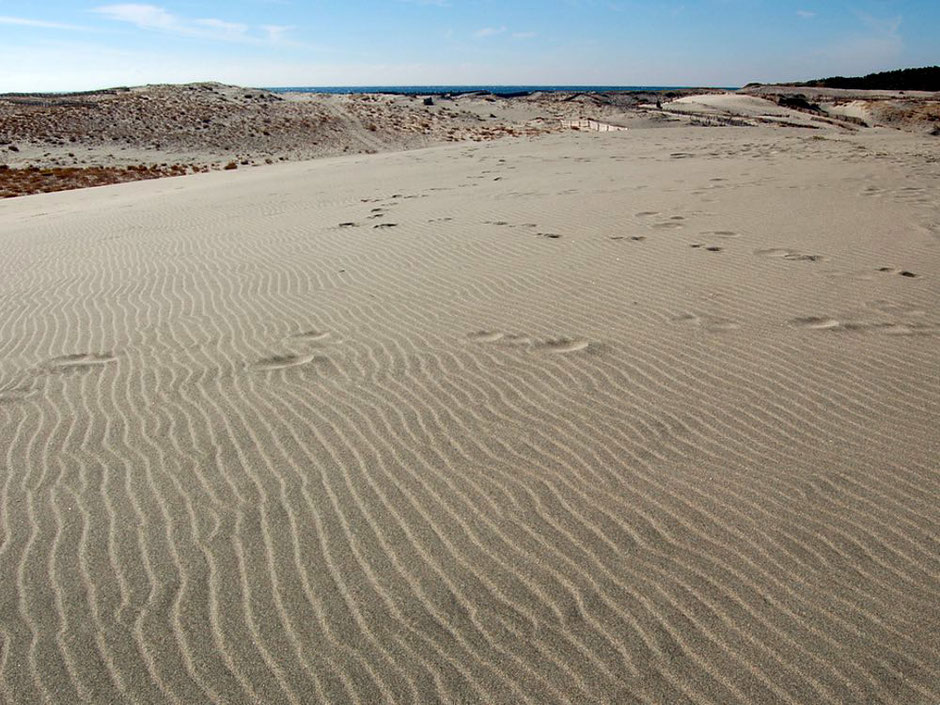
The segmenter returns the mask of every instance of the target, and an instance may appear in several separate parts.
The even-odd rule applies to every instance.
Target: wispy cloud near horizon
[[[49,29],[54,29],[72,31],[89,31],[91,28],[75,25],[27,18],[6,16],[0,16],[0,25],[8,25]]]
[[[182,36],[221,41],[249,43],[280,42],[284,40],[284,35],[293,27],[277,25],[264,25],[254,28],[244,23],[229,21],[217,18],[187,18],[174,14],[162,7],[148,4],[126,3],[99,6],[90,11],[109,20],[129,24],[143,30],[166,32]]]

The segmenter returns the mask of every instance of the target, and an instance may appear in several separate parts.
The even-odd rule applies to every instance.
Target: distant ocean
[[[487,92],[493,94],[528,94],[536,92],[601,92],[630,91],[653,92],[691,88],[678,86],[590,86],[540,85],[424,85],[422,86],[346,86],[314,87],[309,86],[297,87],[269,87],[265,89],[275,92],[290,92],[348,94],[380,93],[414,95],[458,94],[476,92]]]

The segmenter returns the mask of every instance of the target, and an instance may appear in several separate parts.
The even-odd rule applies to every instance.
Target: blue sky
[[[0,91],[73,90],[148,83],[211,80],[255,86],[288,85],[515,84],[694,85],[735,86],[748,82],[805,79],[836,74],[851,75],[893,68],[940,64],[940,0],[548,0],[167,0],[154,3],[63,0],[0,0]]]

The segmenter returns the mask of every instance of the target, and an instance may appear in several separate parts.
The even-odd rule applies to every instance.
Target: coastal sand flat
[[[0,206],[0,700],[11,703],[431,703],[937,703],[940,696],[940,149],[925,138],[877,131],[842,136],[787,129],[680,129],[585,133],[292,164],[13,199]]]

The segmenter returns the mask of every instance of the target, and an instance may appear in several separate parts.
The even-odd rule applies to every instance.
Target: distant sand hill
[[[159,85],[60,95],[0,95],[0,197],[13,196],[160,177],[354,153],[378,153],[457,142],[478,142],[511,137],[532,137],[599,122],[606,129],[639,129],[681,126],[749,126],[766,124],[838,131],[883,126],[919,132],[936,131],[940,122],[939,96],[766,86],[748,88],[743,94],[704,89],[663,92],[538,93],[508,97],[480,93],[421,96],[278,93],[212,83],[184,85]]]

